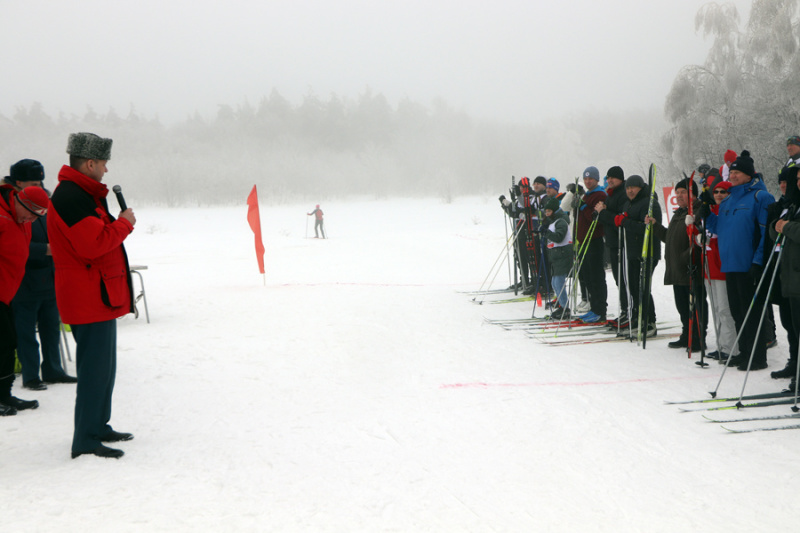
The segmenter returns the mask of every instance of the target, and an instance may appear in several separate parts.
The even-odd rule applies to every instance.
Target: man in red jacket
[[[131,209],[125,209],[116,220],[110,213],[106,199],[108,188],[102,182],[111,152],[112,140],[89,133],[78,133],[69,135],[67,150],[71,163],[62,167],[58,175],[59,184],[52,195],[48,229],[55,268],[56,300],[63,322],[71,325],[76,344],[76,358],[78,379],[75,410],[75,425],[72,446],[72,459],[84,454],[118,458],[125,454],[120,450],[107,447],[101,443],[125,441],[133,438],[133,434],[114,431],[109,424],[116,369],[116,319],[133,311],[132,283],[123,241],[132,232],[136,219]]]
[[[30,223],[37,218],[46,214],[49,201],[46,192],[39,187],[29,186],[18,192],[9,185],[1,185],[0,190],[0,416],[14,415],[19,410],[39,407],[36,400],[26,401],[10,395],[14,379],[14,358],[17,340],[15,325],[10,304],[20,285],[25,273],[25,265],[28,257],[31,232]]]

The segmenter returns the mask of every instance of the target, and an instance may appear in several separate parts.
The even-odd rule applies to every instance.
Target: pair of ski
[[[551,331],[528,332],[528,336],[544,344],[559,346],[569,346],[574,345],[629,341],[636,340],[635,333],[633,337],[629,336],[627,328],[617,333],[616,328],[607,325],[596,328],[582,328],[576,331]],[[657,328],[662,331],[676,329],[681,325],[674,322],[657,323]],[[659,334],[648,337],[650,339],[674,338],[680,334],[671,332],[669,333]]]
[[[709,398],[700,400],[678,401],[666,401],[665,403],[670,405],[689,404],[725,403],[736,402],[732,405],[695,408],[679,408],[680,412],[694,412],[731,410],[752,407],[765,407],[795,404],[796,400],[793,393],[785,392],[767,393],[725,398]],[[702,415],[706,420],[716,423],[725,424],[745,422],[796,419],[800,420],[800,413],[796,412],[794,414],[761,416],[724,420]],[[800,429],[800,423],[791,425],[762,427],[739,429],[721,426],[724,430],[734,433],[744,433],[768,431],[776,431],[788,429]]]

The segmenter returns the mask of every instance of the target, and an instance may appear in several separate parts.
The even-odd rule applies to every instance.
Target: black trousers
[[[689,327],[689,323],[693,318],[693,324],[691,337],[693,346],[701,340],[705,343],[708,321],[709,311],[703,288],[702,280],[696,280],[700,283],[695,283],[692,288],[694,292],[695,304],[695,316],[692,317],[690,298],[690,290],[689,286],[673,285],[673,291],[676,308],[679,313],[682,327],[681,338],[688,341]]]
[[[763,326],[759,329],[759,323],[765,304],[765,288],[754,298],[756,286],[748,273],[736,272],[728,272],[726,276],[726,286],[730,307],[739,337],[739,349],[742,356],[749,359],[751,353],[754,353],[753,360],[754,364],[766,363],[766,337]],[[744,319],[752,303],[752,309],[746,323]],[[755,345],[755,352],[751,351]]]
[[[644,279],[640,281],[641,273],[641,259],[632,260],[628,259],[628,286],[631,292],[631,311],[629,315],[630,320],[638,324],[639,303],[640,291],[640,282],[642,287],[646,292],[648,285],[652,286],[649,282],[653,272],[658,264],[658,260],[654,260],[652,267],[649,271],[645,273]],[[648,312],[643,324],[651,324],[656,322],[656,316],[654,302],[651,291],[649,295],[647,306]]]
[[[608,249],[612,272],[615,281],[618,289],[617,294],[620,305],[620,313],[627,313],[628,307],[627,292],[625,278],[619,270],[620,265],[619,263],[620,253],[623,253],[622,262],[626,261],[624,249],[621,252],[618,248],[607,246]],[[634,295],[638,298],[638,292]]]
[[[9,397],[15,376],[14,370],[16,343],[17,345],[17,338],[12,310],[10,306],[0,301],[0,399],[4,399]]]
[[[579,275],[580,280],[585,283],[588,293],[591,311],[602,317],[606,317],[607,305],[607,289],[604,265],[604,250],[605,246],[601,238],[589,240],[583,259]]]

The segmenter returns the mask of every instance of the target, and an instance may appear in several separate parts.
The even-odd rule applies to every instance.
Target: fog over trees
[[[749,19],[741,30],[738,12],[731,4],[710,3],[702,7],[696,16],[696,28],[714,39],[704,65],[687,65],[678,74],[666,100],[665,111],[671,126],[663,138],[663,146],[675,168],[690,168],[700,162],[718,165],[724,150],[730,148],[739,153],[745,148],[750,151],[770,190],[777,191],[777,172],[787,160],[786,138],[800,133],[800,0],[754,0]]]
[[[320,201],[363,195],[377,199],[398,196],[437,196],[447,201],[456,196],[480,194],[495,197],[509,188],[511,176],[553,176],[564,184],[575,179],[587,165],[596,165],[603,174],[610,166],[621,165],[627,174],[644,174],[651,161],[659,165],[660,184],[673,183],[703,162],[719,167],[725,149],[750,149],[758,169],[770,178],[786,160],[785,141],[788,135],[800,134],[800,72],[798,0],[755,0],[747,24],[740,31],[737,11],[731,4],[707,4],[698,11],[697,29],[711,37],[711,47],[705,64],[686,66],[678,74],[665,102],[654,102],[653,109],[634,109],[620,112],[598,109],[531,124],[478,120],[441,99],[423,103],[406,98],[392,103],[378,90],[366,88],[359,95],[317,95],[310,89],[298,104],[289,102],[277,87],[257,101],[229,102],[218,106],[215,116],[193,115],[170,125],[137,112],[134,102],[127,111],[87,109],[82,116],[62,114],[50,116],[43,110],[47,102],[18,107],[12,116],[0,116],[0,169],[24,158],[38,159],[46,166],[46,187],[54,188],[59,167],[68,161],[65,150],[68,133],[87,130],[115,140],[106,183],[122,185],[131,204],[196,205],[242,203],[253,184],[258,184],[261,202]]]

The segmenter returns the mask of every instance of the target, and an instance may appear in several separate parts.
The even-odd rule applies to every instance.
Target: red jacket
[[[133,227],[126,219],[117,220],[109,213],[106,198],[109,189],[105,185],[90,178],[68,166],[64,166],[59,173],[59,185],[54,191],[48,216],[48,231],[55,268],[55,283],[57,303],[62,320],[69,324],[82,324],[112,320],[133,311],[133,294],[128,262],[123,243],[124,239],[133,231]]]
[[[20,224],[16,222],[15,209],[15,193],[10,185],[0,186],[8,194],[0,194],[0,301],[10,306],[11,301],[19,288],[25,273],[25,266],[29,253],[29,246],[31,235],[30,223]],[[8,202],[4,197],[8,196]]]

